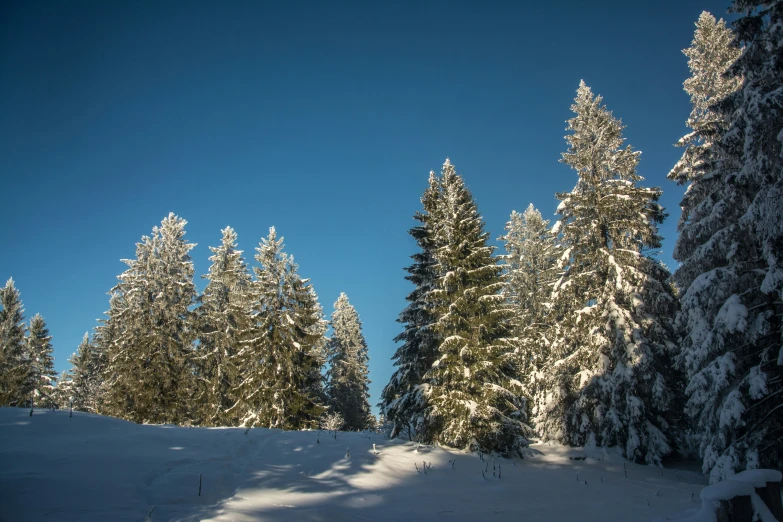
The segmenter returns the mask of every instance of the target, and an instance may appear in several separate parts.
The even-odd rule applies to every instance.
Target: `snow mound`
[[[754,493],[754,487],[750,484],[742,482],[736,482],[732,480],[725,480],[704,488],[699,495],[702,501],[718,501],[729,500],[739,496],[749,496]]]
[[[731,481],[741,482],[752,485],[755,488],[760,488],[765,487],[768,482],[779,482],[783,479],[783,475],[780,471],[768,469],[754,469],[752,470],[746,470],[730,477]]]

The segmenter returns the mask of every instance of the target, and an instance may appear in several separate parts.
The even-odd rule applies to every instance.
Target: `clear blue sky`
[[[557,160],[565,149],[565,122],[580,79],[584,79],[626,125],[626,140],[642,153],[640,171],[648,184],[665,188],[663,202],[671,215],[661,230],[667,239],[661,257],[669,266],[682,189],[664,178],[682,151],[671,146],[683,135],[690,104],[681,87],[689,72],[681,50],[690,44],[695,22],[702,9],[724,17],[729,0],[685,0],[589,2],[440,2],[94,1],[4,1],[0,11],[0,279],[15,278],[29,318],[38,311],[52,331],[57,371],[108,307],[107,293],[125,267],[119,259],[133,257],[136,242],[171,211],[188,220],[187,238],[199,245],[191,252],[198,277],[208,271],[208,245],[219,244],[221,227],[233,226],[248,259],[273,224],[315,288],[328,315],[339,293],[345,291],[361,316],[370,350],[371,401],[374,405],[393,370],[391,360],[400,326],[395,321],[411,288],[402,277],[416,246],[407,233],[431,168],[437,170],[449,156],[473,192],[493,239],[500,235],[512,209],[523,210],[531,201],[549,218],[557,207],[554,192],[572,190],[577,175]]]

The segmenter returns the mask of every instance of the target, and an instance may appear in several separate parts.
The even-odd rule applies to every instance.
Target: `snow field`
[[[31,418],[28,410],[0,407],[0,492],[0,520],[17,522],[38,521],[225,521],[442,520],[465,521],[650,521],[700,509],[699,492],[707,481],[700,474],[680,469],[666,469],[630,464],[611,451],[572,448],[537,443],[528,450],[529,457],[515,461],[424,446],[385,438],[375,433],[338,433],[335,441],[328,432],[252,429],[246,434],[242,428],[187,428],[162,425],[139,425],[98,415],[37,410]],[[200,474],[203,488],[198,496]]]

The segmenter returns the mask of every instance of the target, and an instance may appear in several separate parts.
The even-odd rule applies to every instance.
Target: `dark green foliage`
[[[14,285],[13,279],[9,279],[0,291],[0,355],[0,405],[19,405],[29,400],[29,396],[24,392],[25,384],[29,382],[29,375],[30,371],[29,362],[25,355],[25,336],[24,311],[19,292]]]
[[[349,302],[345,293],[341,293],[337,301],[334,305],[335,309],[331,318],[333,333],[327,345],[329,368],[327,375],[327,394],[331,410],[339,414],[344,420],[343,430],[363,430],[371,427],[371,417],[369,401],[368,348],[361,330],[361,322],[355,309]]]

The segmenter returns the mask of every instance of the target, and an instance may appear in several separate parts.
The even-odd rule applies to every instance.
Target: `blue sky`
[[[724,17],[728,0],[664,0],[653,2],[492,2],[438,1],[364,2],[166,1],[112,2],[73,0],[0,3],[0,279],[15,278],[28,316],[41,312],[51,329],[58,372],[109,304],[107,293],[125,267],[119,259],[133,257],[136,242],[171,211],[188,220],[187,239],[199,245],[191,252],[198,277],[208,271],[208,245],[219,245],[221,228],[232,225],[248,259],[273,224],[315,288],[328,315],[340,292],[346,292],[361,316],[370,350],[371,402],[375,404],[391,373],[398,314],[411,287],[402,277],[416,246],[407,233],[429,173],[449,156],[473,193],[493,239],[500,235],[512,209],[523,210],[531,201],[549,218],[557,207],[555,192],[572,190],[577,175],[557,160],[566,149],[564,125],[579,81],[583,78],[625,124],[627,141],[642,153],[639,170],[647,185],[661,186],[670,217],[661,229],[666,239],[661,257],[669,266],[683,189],[664,178],[682,151],[672,146],[684,133],[690,104],[681,87],[689,72],[681,50],[690,44],[695,22],[702,9]]]

